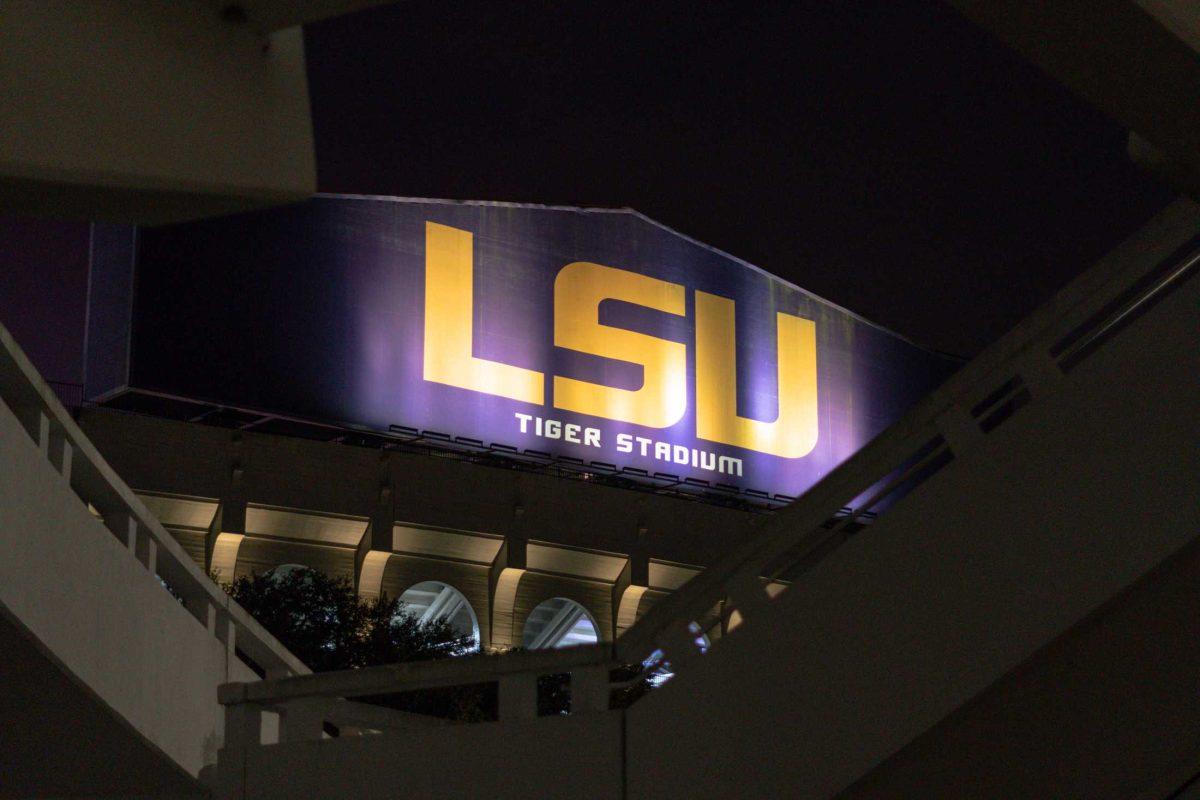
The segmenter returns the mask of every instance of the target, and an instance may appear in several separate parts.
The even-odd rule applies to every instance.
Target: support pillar
[[[507,535],[494,560],[489,573],[489,646],[494,649],[508,649],[521,645],[521,631],[514,630],[514,607],[518,585],[527,568],[527,541],[522,537]]]
[[[636,622],[641,600],[648,588],[648,570],[649,558],[640,546],[637,552],[630,554],[622,571],[615,582],[612,592],[612,613],[613,627],[612,636],[614,640],[621,635]]]
[[[235,432],[231,445],[230,465],[227,484],[209,528],[205,543],[205,568],[221,582],[230,582],[234,579],[238,552],[245,536],[246,514],[246,495],[241,451],[242,445],[241,435]]]
[[[368,600],[378,599],[382,593],[382,584],[387,563],[393,551],[393,529],[395,517],[395,503],[389,454],[381,453],[380,468],[377,491],[367,527],[356,549],[355,562],[355,586],[359,597]]]

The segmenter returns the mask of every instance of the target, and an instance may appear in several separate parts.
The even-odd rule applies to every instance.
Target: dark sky
[[[325,191],[596,206],[628,206],[760,266],[933,348],[969,356],[997,337],[1170,200],[1171,194],[1131,164],[1124,153],[1125,132],[939,2],[920,0],[773,3],[667,2],[453,3],[413,0],[319,23],[306,31],[320,186]]]

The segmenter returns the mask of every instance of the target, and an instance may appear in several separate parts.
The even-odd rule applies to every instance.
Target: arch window
[[[446,620],[459,635],[469,635],[473,637],[477,650],[480,640],[479,625],[474,611],[466,597],[456,589],[448,584],[438,581],[424,581],[414,585],[401,594],[399,599],[404,604],[402,611],[416,616],[421,624]]]
[[[599,640],[597,624],[582,605],[570,599],[558,597],[547,600],[533,609],[526,621],[523,636],[523,645],[529,649],[555,649],[586,644],[594,644]]]
[[[311,568],[301,564],[293,563],[285,563],[274,567],[266,573],[271,576],[273,581],[283,580],[290,577],[294,573],[304,573],[310,571]]]

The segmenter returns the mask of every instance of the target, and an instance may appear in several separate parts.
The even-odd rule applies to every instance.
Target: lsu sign
[[[606,301],[622,302],[686,318],[686,286],[622,269],[589,262],[571,262],[554,276],[554,346],[639,366],[642,373],[640,387],[628,389],[557,375],[552,378],[553,408],[599,419],[630,423],[644,429],[670,429],[681,421],[688,410],[687,344],[599,323],[599,308]],[[801,458],[812,451],[818,438],[815,324],[811,321],[783,312],[776,313],[777,410],[773,420],[752,420],[737,414],[735,303],[730,299],[698,291],[694,295],[696,439],[786,458]],[[543,372],[475,357],[473,330],[473,240],[472,233],[428,221],[426,237],[423,379],[541,407],[547,404],[547,379]],[[587,428],[593,432],[583,444],[601,448],[599,429]],[[738,462],[726,456],[720,472],[730,472]],[[663,443],[655,451],[674,455],[676,445]],[[531,416],[514,412],[526,430]],[[631,452],[631,437],[620,441],[625,452]],[[697,453],[684,464],[701,460]]]
[[[398,425],[654,474],[774,494],[798,495],[891,423],[950,372],[947,361],[775,277],[630,212],[321,195],[302,205],[143,231],[139,247],[129,386],[380,430]]]

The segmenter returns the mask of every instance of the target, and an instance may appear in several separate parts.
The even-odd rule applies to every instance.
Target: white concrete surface
[[[0,127],[5,133],[0,163],[0,205],[25,213],[154,223],[302,199],[315,191],[316,175],[301,29],[296,27],[263,35],[254,26],[224,17],[215,3],[126,0],[118,3],[59,0],[8,0],[0,5]]]
[[[752,618],[672,682],[629,709],[629,797],[652,797],[667,779],[683,797],[728,797],[751,780],[760,794],[820,798],[832,796],[1031,656],[1200,534],[1200,507],[1194,482],[1200,471],[1200,276],[1195,275],[995,431],[958,452],[954,461],[859,535],[842,545],[795,582],[767,611]]]
[[[17,791],[19,796],[130,794],[193,793],[203,791],[195,779],[214,760],[222,741],[223,716],[215,693],[220,683],[258,677],[234,652],[235,645],[276,675],[309,671],[210,581],[99,456],[8,335],[0,328],[0,575],[0,621],[7,652],[0,654],[5,732],[0,741],[4,780],[0,792]],[[41,743],[38,759],[21,757],[32,740]],[[95,741],[85,738],[88,731],[99,732]]]

